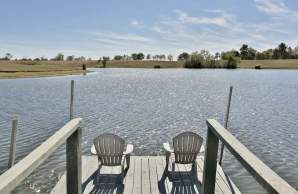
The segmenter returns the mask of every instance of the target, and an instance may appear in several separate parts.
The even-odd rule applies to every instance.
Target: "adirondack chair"
[[[203,148],[202,144],[203,142],[203,138],[197,134],[192,132],[184,132],[180,134],[173,138],[173,148],[172,150],[169,143],[163,143],[163,146],[166,152],[166,168],[168,173],[168,168],[170,160],[172,161],[172,173],[176,172],[175,171],[175,163],[180,164],[192,164],[192,168],[194,168],[196,164],[196,158],[200,151],[202,152],[204,148]],[[172,155],[174,155],[174,159],[173,157],[171,158]]]
[[[125,141],[121,138],[119,136],[112,134],[106,133],[101,135],[94,139],[94,144],[91,149],[91,153],[97,155],[98,157],[99,164],[99,168],[98,172],[100,172],[101,167],[104,166],[121,166],[121,177],[123,181],[124,175],[124,167],[125,163],[124,160],[126,160],[126,164],[128,169],[130,165],[130,155],[133,151],[133,145],[131,144],[127,144],[126,146],[126,150],[124,150],[125,146]]]

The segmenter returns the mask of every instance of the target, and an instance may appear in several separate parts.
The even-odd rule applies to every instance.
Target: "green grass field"
[[[82,64],[86,64],[88,68],[98,67],[102,67],[102,63],[99,63],[96,61],[38,61],[0,61],[0,78],[12,78],[31,77],[54,76],[64,75],[79,74],[88,72],[82,70]],[[183,62],[181,61],[121,61],[116,61],[108,61],[106,65],[107,68],[154,68],[154,66],[158,66],[161,68],[183,68]],[[298,69],[298,60],[292,59],[287,60],[243,60],[238,64],[238,68],[253,68],[257,65],[260,65],[262,69]]]

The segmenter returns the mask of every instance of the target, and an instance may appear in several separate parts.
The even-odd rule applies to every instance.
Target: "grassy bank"
[[[0,61],[0,78],[9,78],[32,77],[52,76],[65,75],[80,74],[88,72],[82,70],[82,64],[86,64],[88,68],[97,67],[102,67],[102,63],[98,63],[97,61],[39,61]],[[183,62],[181,61],[121,61],[108,61],[106,65],[107,68],[152,68],[156,67],[165,68],[183,68]],[[243,60],[238,64],[238,68],[253,68],[258,65],[265,69],[298,69],[298,60],[292,59],[287,60]]]
[[[31,77],[35,77],[54,76],[67,75],[80,74],[87,73],[87,71],[82,70],[82,62],[72,61],[73,62],[59,61],[0,61],[0,78],[14,78]],[[88,62],[88,67],[96,67],[97,63],[94,61],[90,61],[92,62]]]
[[[173,62],[167,61],[109,61],[106,66],[106,67],[113,68],[154,68],[154,66],[159,66],[162,68],[183,68],[184,63],[182,62],[184,61],[171,61]],[[255,66],[261,66],[261,68],[266,69],[298,69],[298,59],[286,59],[284,60],[242,60],[237,64],[238,68],[255,68]]]
[[[109,61],[106,66],[106,67],[115,68],[152,68],[156,67],[165,68],[182,68],[183,66],[183,62],[181,61],[118,61],[112,60],[114,61]]]
[[[298,59],[285,59],[283,60],[241,60],[241,61],[238,65],[239,68],[253,68],[258,65],[260,65],[262,69],[298,69]]]

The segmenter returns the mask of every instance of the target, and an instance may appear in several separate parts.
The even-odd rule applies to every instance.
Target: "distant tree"
[[[282,42],[283,43],[279,44],[278,49],[282,58],[283,59],[289,58],[288,57],[289,55],[287,49],[287,45],[286,44]]]
[[[41,59],[39,60],[43,61],[47,61],[49,60],[45,57],[43,56],[39,58]]]
[[[74,57],[74,61],[85,61],[87,59],[83,56],[75,58]]]
[[[149,54],[147,54],[146,59],[149,60],[151,59],[151,55]]]
[[[203,58],[203,59],[207,61],[208,60],[210,60],[214,58],[209,51],[205,50],[201,50],[200,53],[200,54]]]
[[[248,48],[248,53],[247,60],[252,60],[256,59],[257,50],[256,52],[256,50],[252,48]]]
[[[120,55],[116,55],[115,57],[114,55],[114,60],[122,60],[124,58]]]
[[[204,63],[204,59],[203,55],[197,52],[193,52],[188,58],[185,62],[184,65],[185,68],[203,68]]]
[[[223,60],[229,60],[230,56],[235,57],[240,57],[240,53],[239,52],[235,50],[230,50],[232,51],[222,52],[221,56]]]
[[[247,44],[243,44],[241,48],[240,49],[240,56],[242,60],[245,59],[247,59],[249,54],[248,49],[248,45]]]
[[[173,61],[173,55],[169,54],[167,57],[169,61]]]
[[[138,61],[139,60],[143,60],[145,56],[143,53],[138,53],[137,56]]]
[[[53,59],[59,61],[63,61],[64,59],[64,55],[62,53],[58,53],[56,57]]]
[[[275,59],[281,59],[282,57],[281,53],[278,48],[277,48],[273,50],[273,53],[272,58]]]
[[[103,56],[102,59],[102,63],[104,68],[105,68],[107,63],[110,59],[109,57]]]
[[[132,53],[134,54],[131,54],[132,59],[134,60],[138,60],[138,54],[136,53]]]
[[[110,59],[110,57],[104,56],[101,58],[106,61],[109,61]]]
[[[107,63],[107,60],[102,60],[103,67],[105,68]]]
[[[186,60],[190,58],[188,57],[190,57],[188,53],[184,52],[180,54],[179,53],[178,60]]]
[[[270,49],[262,52],[257,52],[256,58],[257,60],[261,60],[272,59],[273,51],[274,50]]]
[[[66,60],[69,61],[73,61],[75,57],[74,55],[70,55],[72,56],[67,56]]]
[[[131,56],[133,60],[143,60],[145,56],[143,53],[133,53]]]
[[[229,69],[233,69],[237,68],[237,64],[238,62],[236,57],[234,57],[230,56],[227,62],[226,67]]]
[[[296,46],[293,50],[294,55],[298,55],[298,46]]]
[[[0,60],[11,60],[13,56],[9,53],[6,53],[5,56],[6,57],[0,58]]]
[[[244,43],[240,49],[240,56],[242,60],[252,60],[256,58],[257,52],[255,49],[247,47],[249,46],[245,44]]]
[[[40,61],[40,58],[35,58],[34,61]]]
[[[219,60],[221,58],[221,54],[218,52],[216,52],[215,55],[215,60]]]
[[[122,56],[123,60],[129,60],[131,58],[127,55],[124,55]]]

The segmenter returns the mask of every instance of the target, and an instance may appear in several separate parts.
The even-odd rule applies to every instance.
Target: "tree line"
[[[298,45],[294,48],[291,47],[282,42],[276,48],[263,51],[257,51],[257,50],[253,48],[248,46],[247,44],[243,44],[239,50],[240,51],[234,50],[222,53],[222,59],[226,59],[230,56],[240,57],[243,60],[260,60],[279,59],[298,59]]]
[[[259,60],[280,59],[298,59],[298,45],[294,48],[288,46],[284,43],[280,43],[276,48],[263,51],[257,51],[257,50],[253,48],[248,46],[247,44],[243,44],[239,50],[233,50],[220,53],[219,52],[215,53],[212,57],[216,60],[222,59],[223,60],[228,60],[230,56],[235,57],[237,57],[242,60]],[[185,60],[190,59],[190,58],[192,54],[191,54],[184,52],[178,56],[178,60]]]
[[[237,50],[233,50],[221,52],[221,53],[217,52],[213,55],[207,51],[202,49],[203,53],[190,53],[184,52],[178,55],[177,60],[190,60],[191,56],[201,54],[206,55],[202,57],[204,58],[208,54],[208,59],[213,60],[229,60],[231,57],[237,60],[257,60],[280,59],[298,59],[298,45],[294,48],[291,47],[282,42],[276,48],[270,49],[263,51],[258,51],[254,48],[250,47],[246,44],[244,44]],[[145,55],[144,53],[141,52],[137,53],[133,53],[130,55],[116,55],[111,59],[116,60],[123,60],[127,61],[134,60],[155,60],[166,61],[164,60],[172,61],[174,60],[174,56],[170,54],[169,55],[161,54],[152,55],[150,54]],[[50,58],[42,57],[32,59],[28,58],[15,59],[15,60],[32,61],[46,61],[50,60],[57,61],[81,61],[92,60],[91,58],[87,58],[83,56],[77,57],[73,55],[68,56],[64,56],[62,53],[58,53],[54,58]],[[13,55],[7,52],[4,57],[0,57],[0,60],[12,60]],[[98,61],[107,61],[111,60],[110,57],[104,56],[100,57]]]
[[[16,58],[13,60],[28,61],[81,61],[92,60],[91,58],[87,58],[83,56],[77,57],[73,56],[75,55],[66,56],[65,58],[64,54],[60,53],[59,53],[53,58],[47,58],[43,56],[31,59],[33,58]],[[0,57],[0,60],[12,60],[13,56],[12,54],[8,53],[6,53],[4,57]]]
[[[118,55],[114,56],[114,60],[145,60],[143,59],[150,60],[158,60],[163,61],[167,60],[169,61],[173,61],[173,55],[169,54],[170,55],[160,54],[153,55],[149,54],[145,55],[145,54],[141,52],[139,53],[133,53],[130,55]]]

